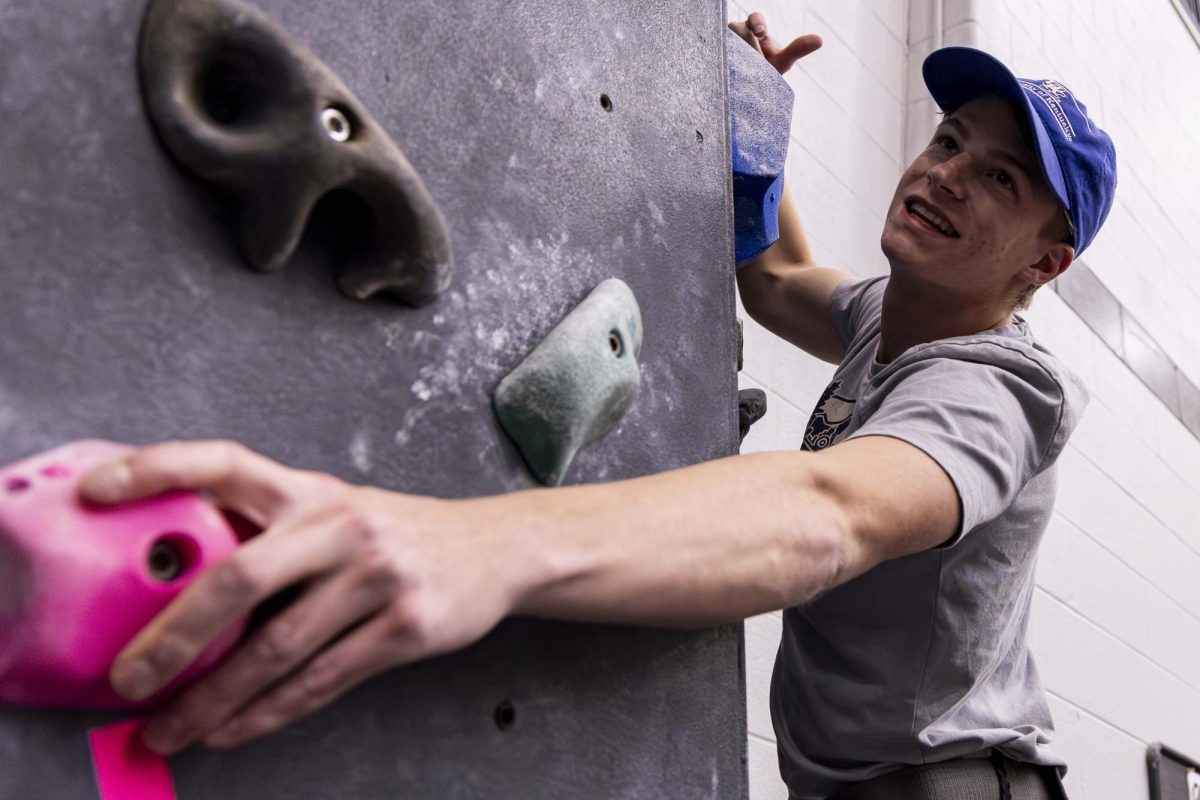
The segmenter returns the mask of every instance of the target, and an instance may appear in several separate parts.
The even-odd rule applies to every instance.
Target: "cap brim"
[[[1019,81],[1003,63],[983,51],[965,47],[945,47],[933,52],[925,59],[922,69],[923,78],[932,97],[943,111],[952,110],[983,94],[992,94],[1011,101],[1024,112],[1034,134],[1035,151],[1042,168],[1042,172],[1055,195],[1066,210],[1071,207],[1065,179],[1057,155],[1044,125]]]

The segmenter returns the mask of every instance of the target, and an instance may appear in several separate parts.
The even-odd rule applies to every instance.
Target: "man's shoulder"
[[[1077,375],[1056,355],[1037,340],[1024,322],[1019,320],[1003,328],[937,340],[910,348],[894,363],[899,369],[933,359],[941,359],[960,365],[966,375],[977,369],[998,369],[1010,372],[1032,383],[1039,384],[1048,383],[1060,386],[1060,392],[1066,401],[1086,403],[1088,398],[1087,389]]]
[[[1019,323],[1002,329],[943,339],[912,348],[890,365],[891,376],[876,376],[898,382],[921,373],[927,386],[936,385],[943,395],[977,394],[987,386],[989,392],[1003,390],[1015,397],[1030,424],[1039,419],[1052,430],[1051,437],[1064,441],[1074,429],[1089,401],[1089,392],[1080,378],[1058,357],[1034,338],[1027,325]],[[982,401],[994,395],[988,394]]]
[[[831,318],[845,346],[849,347],[854,340],[858,339],[873,327],[877,327],[881,315],[883,295],[888,281],[887,275],[864,278],[852,278],[842,281],[835,289],[830,299]]]

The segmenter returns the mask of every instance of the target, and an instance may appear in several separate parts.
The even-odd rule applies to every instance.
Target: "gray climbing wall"
[[[357,95],[417,169],[449,225],[456,269],[448,291],[417,310],[383,299],[356,302],[338,293],[331,264],[346,245],[334,231],[339,208],[321,214],[284,271],[262,275],[246,268],[232,239],[232,213],[221,196],[188,178],[166,157],[142,111],[135,64],[140,0],[0,0],[0,440],[0,463],[83,436],[142,443],[168,438],[231,437],[287,463],[408,492],[461,497],[523,489],[535,482],[489,408],[493,388],[600,280],[619,276],[638,296],[645,327],[639,394],[619,428],[579,453],[564,483],[614,480],[731,454],[737,445],[731,221],[721,2],[613,0],[552,5],[484,0],[359,0],[352,4],[297,0],[263,0],[256,4],[325,61]],[[379,677],[327,710],[272,738],[225,755],[194,750],[171,761],[180,800],[256,798],[735,798],[745,796],[743,679],[739,626],[699,632],[669,632],[515,619],[466,651]],[[116,716],[0,709],[0,798],[95,798],[83,731]]]

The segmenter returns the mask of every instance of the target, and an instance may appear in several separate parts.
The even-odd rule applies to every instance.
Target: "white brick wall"
[[[1038,337],[1082,376],[1092,390],[1093,402],[1060,462],[1061,490],[1040,559],[1032,636],[1057,725],[1056,746],[1072,765],[1066,784],[1075,800],[1149,800],[1144,750],[1156,740],[1200,757],[1200,443],[1058,296],[1044,289],[1027,315]],[[1191,380],[1200,382],[1200,148],[1200,48],[1168,0],[942,0],[942,43],[977,46],[998,56],[1022,76],[1060,79],[1078,93],[1117,144],[1120,189],[1107,227],[1082,259]],[[750,6],[730,0],[730,19],[761,9],[779,40],[809,32],[821,33],[826,45],[787,76],[796,93],[788,180],[819,260],[859,275],[884,274],[888,267],[877,246],[883,215],[903,165],[928,140],[935,112],[918,75],[921,61],[936,43],[937,0],[762,0]],[[833,370],[760,329],[739,310],[746,323],[745,365],[740,384],[766,389],[770,411],[746,439],[742,452],[798,448],[809,411]],[[752,800],[786,800],[787,793],[778,776],[767,694],[782,619],[776,612],[746,622],[750,786]]]

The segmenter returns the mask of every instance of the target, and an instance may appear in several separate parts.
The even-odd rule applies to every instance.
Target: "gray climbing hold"
[[[741,390],[737,393],[738,405],[738,412],[740,441],[743,441],[753,424],[765,416],[767,409],[767,398],[765,392],[759,389],[750,388]]]
[[[547,486],[560,485],[578,449],[608,433],[630,409],[639,384],[638,358],[642,340],[642,323],[639,305],[630,287],[615,277],[602,282],[548,334],[517,368],[500,381],[493,398],[496,413],[505,431],[515,441],[536,477]]]

